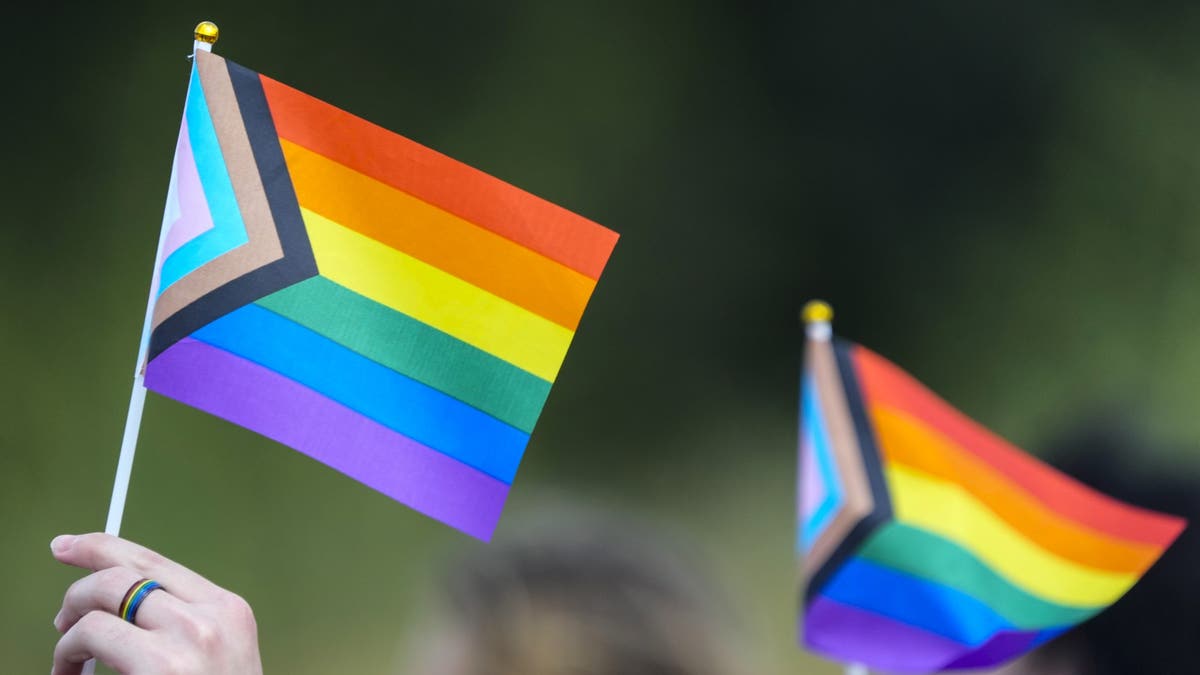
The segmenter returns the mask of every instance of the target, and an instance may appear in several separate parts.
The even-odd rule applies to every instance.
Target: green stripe
[[[527,433],[532,431],[552,384],[517,367],[412,318],[362,296],[318,275],[257,301],[258,305],[305,327],[367,358],[462,401]]]
[[[874,534],[857,554],[862,558],[965,593],[984,603],[1019,629],[1026,630],[1076,624],[1098,612],[1102,607],[1087,608],[1059,605],[1034,596],[1012,584],[958,545],[941,537],[907,525],[892,522]]]

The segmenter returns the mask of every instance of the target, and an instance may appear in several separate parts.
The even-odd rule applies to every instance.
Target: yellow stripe
[[[312,211],[301,209],[320,275],[351,290],[444,332],[552,383],[564,358],[574,332],[421,261],[351,230]]]
[[[128,620],[128,616],[127,616],[130,604],[140,591],[153,582],[153,580],[147,579],[138,584],[132,591],[127,591],[127,595],[123,600],[120,609],[119,614],[122,619]]]
[[[897,520],[941,536],[962,546],[1010,582],[1039,597],[1059,604],[1088,607],[1108,605],[1123,595],[1137,580],[1137,575],[1110,572],[1078,564],[1045,550],[1028,539],[997,516],[963,488],[893,462],[885,468]]]
[[[495,233],[304,148],[280,140],[300,205],[346,227],[398,250],[572,330],[576,328],[597,281]]]

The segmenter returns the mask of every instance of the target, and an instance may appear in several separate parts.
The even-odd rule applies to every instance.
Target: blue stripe
[[[875,564],[859,558],[853,558],[840,569],[821,593],[833,600],[881,615],[973,647],[980,646],[999,631],[1019,630],[986,605],[962,592]]]
[[[815,382],[811,375],[805,375],[802,388],[802,406],[801,417],[804,427],[803,432],[808,440],[826,492],[825,497],[814,512],[802,525],[800,539],[803,551],[808,551],[813,543],[828,526],[834,517],[843,500],[843,496],[839,476],[831,453],[832,449],[821,408],[817,399]]]
[[[147,581],[135,594],[130,600],[125,610],[125,615],[121,618],[133,623],[140,605],[147,595],[154,590],[161,588],[161,584],[154,581]]]
[[[213,227],[180,247],[162,262],[160,293],[186,275],[223,254],[249,242],[248,236],[204,95],[197,68],[193,66],[185,108],[189,137],[197,170],[213,222]]]
[[[511,483],[529,439],[529,435],[471,406],[364,357],[304,327],[256,305],[247,305],[196,331],[192,337],[273,370],[408,437],[507,483]]]

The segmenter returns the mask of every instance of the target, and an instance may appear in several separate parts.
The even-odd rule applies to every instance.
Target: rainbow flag
[[[146,387],[287,444],[411,507],[481,539],[490,538],[534,426],[618,234],[412,141],[205,51],[196,52],[165,210],[145,379]]]
[[[834,659],[894,672],[924,673],[995,666],[1033,649],[1104,609],[1122,596],[1155,562],[1186,525],[1182,519],[1139,509],[1100,494],[1028,455],[964,416],[893,364],[861,346],[817,336],[808,342],[802,386],[797,545],[801,554],[803,643],[810,649]]]

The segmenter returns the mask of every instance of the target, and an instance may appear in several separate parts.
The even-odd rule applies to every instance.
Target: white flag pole
[[[104,532],[115,536],[119,535],[146,396],[144,384],[144,367],[148,351],[154,307],[159,285],[158,269],[161,263],[162,252],[170,224],[164,221],[159,238],[135,369],[133,385],[109,510]],[[195,29],[193,55],[197,50],[210,51],[217,38],[217,27],[210,22],[202,22]],[[176,180],[172,169],[172,185]]]
[[[170,225],[164,216],[155,258],[135,369],[131,394],[118,462],[105,528],[106,533],[115,536],[119,536],[131,475],[133,462],[142,419],[146,394],[144,383],[144,367],[148,352],[154,308],[159,286],[159,271],[162,260],[162,253]],[[210,51],[218,36],[217,26],[209,22],[202,22],[194,30],[193,58],[196,51]],[[93,675],[96,661],[90,660],[84,664],[82,675]],[[170,183],[175,184],[174,167]]]
[[[807,338],[814,342],[829,342],[832,338],[832,331],[831,322],[833,318],[833,310],[826,302],[815,300],[807,303],[802,311],[802,321],[804,325]],[[869,675],[869,669],[864,665],[855,663],[845,664],[844,671],[845,675]]]
[[[831,322],[833,318],[833,311],[829,304],[820,300],[813,300],[805,304],[801,314],[801,318],[805,328],[806,337],[810,340],[816,342],[827,342],[831,340],[832,336]]]

